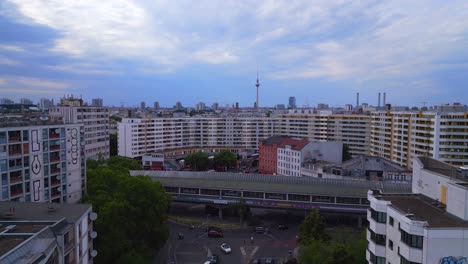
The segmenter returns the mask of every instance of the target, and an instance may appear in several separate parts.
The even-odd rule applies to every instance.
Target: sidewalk
[[[212,226],[220,228],[226,230],[231,230],[248,229],[250,228],[245,222],[243,224],[225,220],[220,220],[217,218],[211,218],[209,219],[192,217],[184,216],[179,216],[169,215],[168,219],[174,222],[188,226],[193,225],[197,228],[202,228]]]

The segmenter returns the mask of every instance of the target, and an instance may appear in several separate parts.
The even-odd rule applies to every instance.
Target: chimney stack
[[[386,94],[384,91],[383,96],[383,106],[386,106]]]
[[[378,96],[378,107],[382,106],[380,104],[381,100],[380,102],[381,98],[381,94],[379,91]]]

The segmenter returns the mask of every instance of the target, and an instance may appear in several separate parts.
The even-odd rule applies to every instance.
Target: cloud
[[[11,79],[19,85],[24,85],[32,87],[44,88],[48,88],[56,90],[64,89],[69,87],[68,83],[46,80],[35,78],[21,77],[17,77],[13,79]]]
[[[455,66],[448,62],[457,54],[466,61],[468,41],[468,4],[464,1],[340,1],[318,0],[312,3],[306,0],[288,1],[241,1],[229,0],[216,2],[200,0],[195,6],[192,1],[136,1],[124,0],[104,1],[82,0],[78,1],[10,0],[17,9],[17,21],[43,25],[53,29],[60,33],[49,50],[57,54],[64,54],[77,61],[94,61],[98,57],[103,63],[90,66],[77,64],[48,66],[48,69],[79,74],[111,74],[115,68],[100,65],[132,61],[140,72],[159,74],[173,73],[182,68],[196,67],[199,63],[216,65],[225,64],[239,70],[255,70],[254,59],[271,79],[314,79],[368,81],[379,80],[384,81],[401,78],[426,78],[434,72],[453,67],[467,67],[463,62]]]
[[[18,61],[7,58],[0,55],[0,65],[16,65],[20,63]]]
[[[13,45],[8,45],[0,44],[0,50],[10,51],[15,52],[22,52],[25,50],[22,47]]]
[[[220,49],[204,49],[206,50],[202,50],[196,51],[193,55],[193,59],[199,61],[208,63],[213,64],[234,63],[238,61],[238,57],[232,54],[228,51]]]

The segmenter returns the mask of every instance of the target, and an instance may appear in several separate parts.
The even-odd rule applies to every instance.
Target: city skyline
[[[297,106],[325,103],[333,106],[355,105],[355,94],[360,92],[360,102],[377,105],[377,93],[387,93],[387,103],[410,106],[437,105],[456,102],[466,103],[468,96],[466,74],[468,53],[468,8],[463,1],[451,1],[447,3],[432,1],[406,3],[369,1],[354,3],[317,2],[299,1],[294,3],[269,1],[259,2],[236,1],[219,3],[201,2],[196,6],[190,6],[190,2],[167,3],[119,0],[110,2],[91,1],[67,2],[20,1],[13,0],[0,3],[0,25],[2,37],[0,41],[0,96],[18,101],[22,98],[29,98],[36,102],[41,98],[57,99],[67,94],[80,95],[89,103],[94,98],[103,98],[105,105],[137,106],[144,100],[149,107],[157,100],[162,107],[172,107],[178,100],[185,106],[194,107],[199,101],[210,105],[216,101],[222,106],[239,102],[241,107],[253,107],[256,97],[256,72],[258,66],[260,83],[259,107],[287,104],[290,96],[296,97]]]

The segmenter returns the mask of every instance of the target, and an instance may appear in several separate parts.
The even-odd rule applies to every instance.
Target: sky
[[[255,101],[257,71],[260,79],[260,106],[287,105],[289,96],[295,96],[298,106],[316,106],[319,102],[337,106],[356,103],[356,93],[360,92],[360,102],[377,105],[378,93],[386,92],[388,104],[413,106],[436,105],[457,102],[468,105],[468,1],[451,0],[399,1],[261,0],[186,1],[148,0],[2,0],[0,4],[0,98],[6,97],[17,101],[21,98],[29,98],[36,102],[41,98],[59,99],[64,96],[73,95],[90,102],[92,98],[103,98],[105,106],[137,106],[143,101],[151,107],[156,100],[163,107],[171,107],[178,101],[189,108],[202,101],[208,106],[215,102],[224,105],[239,102],[240,106],[252,106]]]

